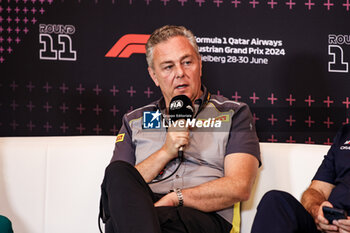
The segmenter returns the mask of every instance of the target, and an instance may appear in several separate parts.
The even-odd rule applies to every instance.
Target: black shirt
[[[350,125],[348,124],[342,127],[337,133],[335,138],[333,144],[328,152],[319,168],[314,177],[313,180],[318,180],[330,183],[336,186],[332,191],[329,197],[328,201],[332,203],[335,208],[345,209],[350,215]]]

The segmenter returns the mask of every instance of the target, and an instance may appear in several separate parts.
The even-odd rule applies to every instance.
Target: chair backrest
[[[98,233],[97,218],[100,193],[100,185],[103,179],[104,171],[110,160],[113,152],[115,136],[81,136],[77,137],[20,137],[0,138],[0,214],[8,217],[12,221],[14,232],[27,233],[59,233],[63,232],[70,233],[82,232],[87,233]],[[296,144],[261,143],[262,159],[263,165],[260,169],[250,201],[242,203],[241,214],[241,233],[249,233],[258,203],[264,193],[272,189],[279,189],[289,192],[299,199],[302,192],[306,189],[322,159],[328,150],[330,146]]]
[[[115,136],[83,136],[79,137],[52,137],[0,138],[0,214],[7,216],[12,222],[14,232],[27,233],[74,233],[78,232],[93,233],[99,233],[97,222],[100,192],[100,185],[103,179],[104,171],[110,160],[113,152]]]

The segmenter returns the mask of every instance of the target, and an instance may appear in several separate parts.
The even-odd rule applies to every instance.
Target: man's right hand
[[[189,130],[186,128],[174,127],[170,128],[170,126],[166,135],[166,139],[164,145],[157,151],[135,166],[146,182],[151,182],[164,168],[170,161],[178,156],[178,151],[181,146],[186,146],[189,142]],[[163,140],[160,137],[159,140]]]
[[[324,206],[333,207],[331,203],[327,201],[329,197],[331,192],[335,186],[330,183],[318,180],[313,180],[308,189],[302,194],[301,202],[304,207],[312,216],[314,220],[318,230],[329,233],[332,232],[338,232],[338,227],[334,225],[329,223],[327,219],[324,217],[322,207]]]
[[[317,213],[316,217],[315,215],[314,217],[317,228],[319,230],[323,232],[330,233],[339,232],[339,228],[328,221],[324,216],[322,208],[324,206],[333,207],[333,206],[330,202],[326,201],[324,201],[319,207]]]
[[[333,222],[334,224],[335,225],[339,227],[339,233],[349,233],[350,231],[350,217],[347,217],[347,219],[334,220]]]
[[[162,148],[169,156],[170,160],[176,158],[178,155],[179,147],[188,145],[189,141],[189,131],[187,128],[183,128],[179,129],[179,127],[169,127],[168,130],[166,137],[166,140]]]

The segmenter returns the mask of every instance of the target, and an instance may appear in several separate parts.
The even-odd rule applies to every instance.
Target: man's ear
[[[157,79],[156,75],[154,71],[151,67],[148,67],[148,70],[149,74],[151,77],[153,81],[158,88],[159,84],[159,83]]]

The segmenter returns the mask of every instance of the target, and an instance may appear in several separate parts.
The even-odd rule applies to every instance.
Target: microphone
[[[179,95],[174,97],[173,97],[171,101],[170,100],[169,111],[170,121],[174,122],[178,120],[183,120],[192,119],[194,114],[194,109],[192,105],[192,101],[185,95]],[[182,162],[183,160],[183,146],[181,146],[178,151],[178,156]]]

